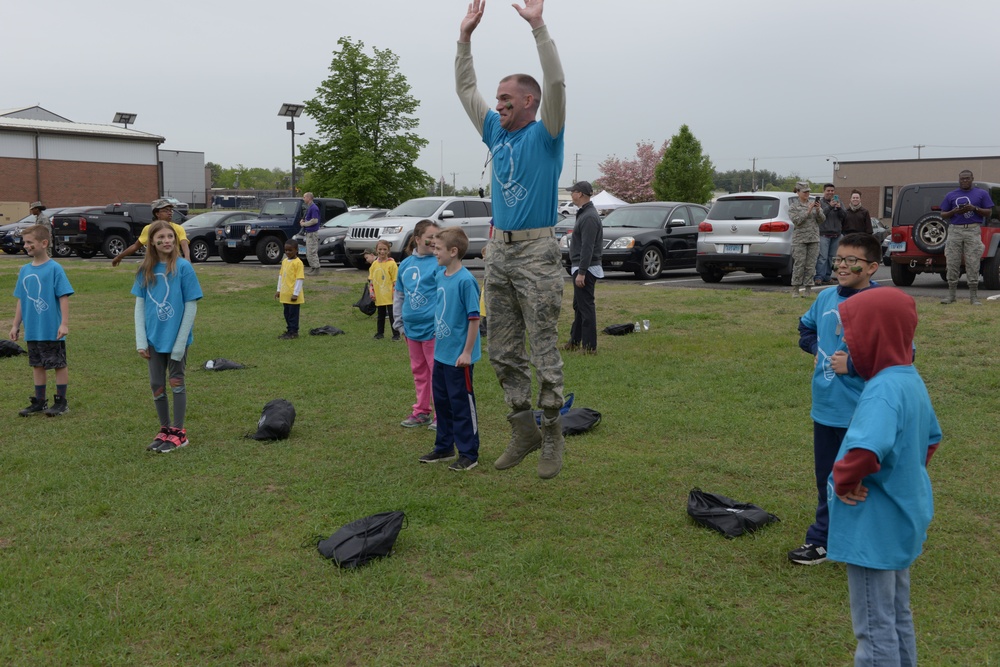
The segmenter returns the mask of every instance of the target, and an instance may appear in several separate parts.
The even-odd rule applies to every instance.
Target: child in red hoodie
[[[855,371],[867,381],[835,462],[828,487],[830,517],[828,559],[847,563],[852,621],[858,643],[854,665],[917,665],[916,644],[909,598],[909,568],[921,552],[933,511],[932,489],[926,467],[942,436],[925,384],[912,364],[913,340],[918,318],[913,299],[898,289],[886,288],[861,292],[839,305],[845,340]]]

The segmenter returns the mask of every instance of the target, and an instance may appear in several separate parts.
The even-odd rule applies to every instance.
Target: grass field
[[[131,286],[133,265],[64,261],[77,294],[71,298],[69,415],[57,419],[17,417],[32,389],[26,358],[0,359],[0,665],[666,665],[851,665],[853,647],[844,566],[793,567],[784,554],[801,543],[814,508],[809,379],[813,360],[797,348],[796,322],[805,304],[784,294],[646,287],[626,281],[602,281],[597,292],[600,326],[649,318],[649,333],[601,339],[598,356],[565,355],[566,390],[605,416],[594,432],[569,439],[563,472],[554,481],[537,479],[535,454],[509,472],[492,469],[509,436],[502,396],[486,358],[475,369],[481,433],[481,466],[462,475],[415,461],[432,446],[433,432],[399,427],[414,398],[404,344],[371,340],[375,324],[349,307],[361,292],[362,272],[330,272],[308,282],[301,326],[339,325],[348,335],[281,341],[282,309],[272,300],[277,270],[215,264],[197,266],[204,291],[189,357],[189,447],[163,456],[143,451],[157,429],[144,363],[134,351]],[[1000,382],[995,363],[996,304],[944,306],[921,300],[917,364],[927,383],[946,437],[931,465],[937,507],[924,554],[913,567],[913,605],[922,665],[1000,665],[1000,551],[997,422]],[[341,571],[316,553],[315,540],[362,516],[395,508],[408,514],[393,557],[358,571]],[[731,541],[691,523],[685,512],[687,493],[695,486],[758,504],[782,519],[758,533]],[[247,440],[266,401],[279,396],[294,402],[298,417],[290,439],[272,444]],[[14,278],[23,258],[0,258],[0,285],[8,296],[0,331],[9,330]],[[216,373],[197,369],[216,356],[246,363],[250,369]],[[572,314],[568,287],[560,327],[564,340]]]

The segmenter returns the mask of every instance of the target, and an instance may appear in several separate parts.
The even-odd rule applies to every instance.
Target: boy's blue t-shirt
[[[137,273],[131,293],[145,301],[145,322],[147,342],[159,353],[172,353],[183,316],[185,302],[199,300],[203,296],[198,279],[190,262],[178,257],[174,273],[167,275],[165,263],[159,262],[154,269],[156,281],[144,287],[141,283],[141,271]],[[193,342],[193,327],[185,345],[190,346]]]
[[[63,267],[57,262],[50,259],[35,267],[30,263],[21,267],[13,295],[21,301],[21,307],[25,341],[55,341],[62,321],[59,298],[74,294]]]
[[[451,276],[445,275],[445,267],[439,267],[437,273],[437,295],[434,361],[454,366],[465,347],[470,315],[479,318],[479,286],[472,274],[464,267]],[[477,330],[475,343],[471,353],[471,363],[476,363],[481,357],[480,337]]]
[[[404,295],[402,310],[402,317],[406,338],[416,341],[427,341],[434,338],[436,326],[435,314],[437,299],[437,281],[436,276],[438,268],[437,258],[433,255],[424,255],[412,254],[400,264],[394,289]]]
[[[817,359],[812,380],[812,404],[810,416],[815,422],[827,426],[845,428],[849,425],[865,383],[861,377],[854,375],[836,375],[830,365],[830,359],[836,351],[847,351],[838,306],[849,297],[841,296],[837,288],[829,288],[822,291],[805,314],[800,318],[801,324],[817,332]]]
[[[557,220],[559,177],[562,171],[564,151],[564,127],[555,138],[550,135],[543,122],[535,121],[514,132],[509,132],[501,126],[499,113],[491,109],[483,120],[483,141],[490,149],[492,156],[493,185],[491,198],[494,223],[497,229],[508,231],[554,226]]]
[[[832,474],[827,482],[830,519],[827,556],[832,560],[875,569],[898,570],[908,568],[921,552],[933,513],[933,499],[931,486],[925,463],[929,446],[940,442],[942,434],[925,385],[915,368],[908,365],[888,367],[876,374],[866,385],[836,459],[841,461],[850,449],[861,448],[875,453],[881,466],[879,471],[864,478],[863,483],[868,489],[867,500],[851,506],[835,497]]]

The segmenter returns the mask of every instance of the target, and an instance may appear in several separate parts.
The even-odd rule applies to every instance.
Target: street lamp
[[[120,123],[124,124],[124,128],[127,130],[129,124],[134,124],[137,114],[131,113],[117,112],[114,117],[112,123]]]
[[[292,197],[295,193],[295,118],[300,116],[304,108],[304,104],[295,104],[283,103],[278,114],[279,116],[291,118],[286,124],[286,129],[290,130],[291,134],[292,169],[291,172],[291,185]]]

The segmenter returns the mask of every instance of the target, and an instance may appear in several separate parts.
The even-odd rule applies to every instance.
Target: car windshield
[[[415,199],[408,201],[389,211],[386,217],[416,217],[427,218],[432,217],[435,212],[443,203],[439,200]]]
[[[640,228],[653,229],[662,228],[668,212],[672,209],[656,207],[626,207],[613,210],[602,222],[603,228]]]
[[[286,200],[273,200],[265,202],[260,212],[260,216],[294,216],[298,209],[301,200],[293,199]]]
[[[725,199],[720,199],[712,206],[707,218],[711,220],[759,220],[772,219],[778,216],[780,206],[778,199],[772,197],[756,196],[748,196]]]
[[[373,214],[373,211],[349,211],[339,215],[326,222],[323,226],[325,228],[346,227],[354,223],[361,222],[370,219]]]
[[[181,227],[188,228],[193,228],[213,226],[229,213],[224,212],[207,212],[192,217],[183,223]]]

